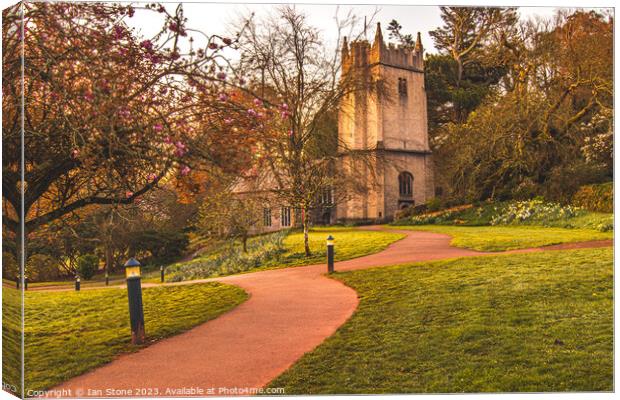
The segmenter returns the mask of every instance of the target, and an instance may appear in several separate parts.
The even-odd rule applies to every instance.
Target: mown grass
[[[26,390],[40,390],[48,388],[110,361],[120,353],[135,351],[141,347],[130,344],[130,331],[126,289],[102,289],[77,292],[26,292],[25,309],[25,350]],[[241,288],[217,283],[147,288],[143,290],[145,325],[148,343],[185,331],[199,324],[214,318],[233,308],[247,299],[247,295]],[[3,288],[3,303],[13,306],[19,301],[19,291]],[[11,353],[8,358],[4,355],[9,365],[18,362]]]
[[[613,391],[613,249],[589,249],[473,258],[382,268],[335,274],[335,278],[354,288],[360,296],[360,305],[350,320],[331,337],[271,383],[271,387],[284,387],[286,394],[511,392],[584,391]]]
[[[355,258],[382,251],[392,243],[405,237],[400,233],[375,231],[364,231],[359,229],[343,227],[325,227],[312,229],[309,233],[309,242],[312,253],[310,257],[305,257],[303,233],[299,232],[291,232],[283,238],[279,244],[269,240],[269,236],[262,236],[251,239],[248,245],[248,253],[243,253],[240,247],[220,249],[189,261],[172,265],[166,279],[171,281],[188,280],[279,268],[308,265],[326,262],[326,238],[331,234],[335,239],[335,260],[340,261]],[[278,233],[272,235],[282,235]]]
[[[393,243],[403,238],[405,235],[393,232],[371,231],[365,231],[361,228],[335,227],[323,227],[312,229],[309,234],[310,247],[313,253],[312,257],[305,257],[303,233],[299,232],[288,235],[284,241],[286,252],[279,261],[273,261],[272,266],[287,266],[308,265],[326,262],[326,238],[331,234],[335,240],[335,261],[342,261],[380,252]]]
[[[481,251],[501,251],[544,246],[565,243],[595,240],[613,239],[613,232],[602,232],[591,229],[571,229],[534,226],[460,226],[438,225],[422,225],[418,226],[391,226],[391,228],[399,229],[425,231],[447,234],[453,237],[451,242],[453,246]]]
[[[305,256],[303,237],[303,233],[294,231],[284,237],[282,252],[276,257],[272,257],[245,271],[234,271],[236,272],[251,272],[268,269],[308,265],[325,262],[326,256],[326,239],[329,234],[333,235],[336,240],[336,247],[335,258],[337,262],[376,253],[383,250],[392,243],[403,238],[402,234],[390,232],[366,231],[349,227],[319,227],[311,229],[309,236],[310,246],[313,254],[310,258]],[[192,260],[173,264],[171,269],[166,273],[166,280],[170,282],[170,278],[179,274],[177,270],[179,266],[201,263],[207,263],[229,249],[222,246],[210,246],[214,249]],[[74,287],[74,281],[56,281],[54,282],[43,282],[29,283],[29,288],[33,288],[45,286],[59,286]],[[143,271],[143,282],[154,283],[160,283],[160,271],[156,268],[151,271]],[[82,280],[81,287],[105,287],[104,275],[100,274],[90,281]],[[204,274],[200,274],[200,278],[229,275],[225,268],[220,269],[216,268],[207,268]],[[109,285],[115,285],[124,284],[124,277],[121,272],[110,276]],[[260,241],[262,237],[250,238],[248,247],[252,248],[254,244]],[[235,244],[235,251],[241,252],[240,244]],[[7,285],[14,285],[16,282],[7,281]]]
[[[2,287],[2,375],[3,389],[17,396],[21,396],[21,333],[22,329],[21,324],[21,292],[12,288]]]

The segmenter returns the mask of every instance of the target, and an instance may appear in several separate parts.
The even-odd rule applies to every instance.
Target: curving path
[[[257,272],[212,279],[241,287],[250,294],[250,298],[243,304],[216,319],[198,326],[187,332],[156,343],[138,352],[121,356],[109,364],[68,381],[53,389],[70,389],[59,394],[63,397],[154,396],[190,396],[250,394],[263,387],[289,367],[305,353],[312,350],[328,337],[351,316],[358,304],[357,294],[353,289],[325,276],[326,266],[323,264]],[[422,261],[493,254],[452,247],[449,236],[435,233],[393,230],[408,235],[380,253],[336,263],[336,270],[341,271]],[[554,249],[611,246],[611,240],[548,247]],[[511,253],[543,251],[543,247],[515,251]],[[384,229],[379,226],[363,229]],[[178,284],[197,283],[192,281]]]

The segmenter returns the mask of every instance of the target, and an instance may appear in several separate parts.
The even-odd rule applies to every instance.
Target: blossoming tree
[[[43,225],[93,205],[119,205],[133,203],[147,192],[173,177],[188,177],[195,171],[207,171],[215,166],[233,169],[248,157],[241,154],[251,151],[240,134],[232,134],[232,122],[243,129],[251,129],[257,122],[232,100],[222,101],[221,96],[227,65],[222,49],[236,46],[236,39],[205,35],[205,45],[197,49],[191,35],[200,33],[188,29],[181,5],[172,14],[162,6],[154,4],[140,8],[110,3],[67,3],[23,3],[5,10],[3,17],[3,215],[4,227],[19,238],[22,225],[28,233]],[[152,38],[139,37],[128,21],[138,13],[154,13],[161,18],[161,29]]]

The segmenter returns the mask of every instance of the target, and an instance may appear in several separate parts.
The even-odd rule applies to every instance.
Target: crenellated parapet
[[[349,43],[345,36],[342,48],[343,71],[348,71],[351,66],[359,67],[364,66],[383,65],[410,70],[424,72],[423,48],[419,31],[415,45],[413,48],[407,46],[397,45],[390,43],[386,45],[384,41],[380,24],[378,23],[374,40],[372,45],[366,40],[360,40]]]

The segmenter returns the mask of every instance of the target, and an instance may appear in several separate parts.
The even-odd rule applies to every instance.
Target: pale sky
[[[336,13],[342,19],[351,11],[363,20],[364,16],[372,16],[378,10],[375,22],[380,22],[384,31],[384,39],[388,42],[388,35],[385,30],[389,22],[396,18],[403,27],[403,32],[415,35],[419,31],[422,35],[423,44],[427,52],[434,52],[433,43],[428,33],[442,24],[439,7],[434,5],[430,6],[410,5],[353,5],[313,4],[297,4],[296,7],[308,16],[309,23],[322,31],[326,44],[334,46],[337,33],[335,19]],[[249,15],[252,11],[259,17],[268,13],[279,4],[218,3],[188,2],[182,2],[188,22],[188,26],[202,31],[208,34],[226,34],[230,32],[231,22],[237,20],[239,15]],[[130,23],[140,29],[148,36],[158,27],[158,21],[156,15],[137,13]],[[520,7],[519,12],[522,18],[536,17],[551,18],[558,7]],[[168,2],[164,4],[168,10],[172,12],[178,3],[174,2]],[[375,28],[374,24],[367,32],[368,39],[373,40]]]

